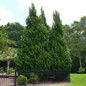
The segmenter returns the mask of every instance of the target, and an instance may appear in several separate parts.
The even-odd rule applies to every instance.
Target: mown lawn
[[[64,84],[52,85],[55,86],[86,86],[86,74],[72,74],[70,75],[71,77],[71,83],[69,84]]]

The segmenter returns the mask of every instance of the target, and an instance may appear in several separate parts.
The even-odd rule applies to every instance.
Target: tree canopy
[[[6,50],[8,46],[7,43],[8,45],[8,41],[7,37],[8,37],[6,32],[4,28],[4,26],[0,26],[0,53],[5,50]]]
[[[48,30],[45,23],[43,23],[47,21],[43,20],[44,15],[43,13],[43,17],[41,13],[40,18],[37,16],[36,11],[34,4],[33,3],[30,9],[29,7],[29,15],[27,19],[26,20],[26,25],[27,23],[26,29],[25,29],[21,40],[22,42],[21,47],[18,53],[18,55],[15,59],[16,67],[18,69],[24,68],[22,69],[29,69],[34,70],[34,69],[38,70],[41,69],[39,70],[45,69],[49,69],[48,58],[47,48],[48,44],[48,38],[49,40],[48,34]]]
[[[53,23],[50,35],[49,41],[49,45],[50,49],[49,48],[50,52],[51,60],[52,64],[51,69],[64,70],[72,68],[71,67],[71,62],[70,53],[65,40],[63,31],[61,21],[59,15],[59,14],[56,10],[53,14]]]
[[[21,39],[23,33],[24,27],[20,24],[17,22],[13,23],[9,23],[6,25],[5,26],[5,30],[6,30],[8,35],[8,39],[12,41],[10,42],[14,41],[16,43],[12,43],[8,45],[11,47],[14,47],[19,48],[21,43],[20,39]]]

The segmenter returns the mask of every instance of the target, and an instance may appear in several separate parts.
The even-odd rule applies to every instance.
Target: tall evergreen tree
[[[47,69],[49,68],[49,63],[48,65],[49,61],[48,58],[49,56],[47,52],[48,38],[48,34],[47,36],[48,31],[47,28],[43,22],[42,24],[42,19],[41,19],[37,16],[36,11],[34,4],[32,4],[31,8],[29,10],[29,15],[27,19],[26,18],[26,23],[27,25],[25,30],[24,31],[21,41],[22,41],[21,48],[18,53],[18,55],[15,59],[16,67],[18,69],[26,69],[35,70],[33,69],[37,70],[38,68],[38,70]]]
[[[49,42],[50,50],[51,61],[52,65],[51,63],[51,69],[63,70],[70,69],[71,65],[71,62],[70,53],[67,46],[64,36],[61,22],[59,15],[59,14],[56,10],[53,14],[53,23],[52,28],[50,34]]]
[[[44,24],[47,28],[49,31],[50,29],[50,28],[46,21],[45,13],[44,12],[43,8],[41,8],[41,15],[39,16],[40,20],[40,23]]]

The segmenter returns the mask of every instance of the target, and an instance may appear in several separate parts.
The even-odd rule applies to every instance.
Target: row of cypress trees
[[[17,57],[15,59],[15,64],[17,69],[19,70],[23,69],[21,70],[63,70],[70,69],[71,67],[71,62],[70,53],[69,51],[65,40],[63,31],[61,21],[59,15],[59,14],[56,10],[53,14],[53,21],[52,28],[50,28],[48,24],[46,22],[45,13],[44,15],[44,11],[45,10],[41,9],[41,15],[39,16],[37,16],[37,12],[33,3],[30,9],[29,7],[29,14],[26,20],[26,24],[27,24],[26,28],[24,30],[23,35],[21,39],[21,48],[19,49]]]

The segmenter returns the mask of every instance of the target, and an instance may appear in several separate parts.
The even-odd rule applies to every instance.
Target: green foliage
[[[30,72],[30,79],[29,77],[28,82],[31,82],[39,80],[39,79],[38,75],[37,75],[32,72],[31,74]]]
[[[14,59],[17,54],[17,48],[8,47],[8,50],[0,54],[0,59],[1,61],[10,60]]]
[[[15,70],[13,68],[9,68],[9,71],[5,73],[8,75],[15,75]]]
[[[4,51],[5,50],[7,50],[8,45],[8,41],[7,37],[8,37],[5,30],[3,26],[0,26],[0,53]]]
[[[3,52],[3,53],[0,54],[0,61],[8,61],[6,62],[7,64],[8,69],[6,70],[9,70],[10,64],[11,62],[12,66],[14,61],[11,60],[15,60],[14,59],[17,54],[17,48],[8,47],[8,50]]]
[[[0,67],[0,71],[3,71],[3,67]]]
[[[71,62],[70,53],[65,40],[63,31],[61,21],[59,15],[59,14],[56,10],[53,15],[53,23],[52,28],[50,32],[50,36],[49,41],[50,52],[51,60],[50,60],[52,64],[51,65],[51,69],[62,70],[70,69],[71,67]]]
[[[50,30],[50,28],[46,21],[45,13],[44,12],[43,8],[41,8],[41,15],[39,16],[40,22],[40,23],[45,25],[48,30]]]
[[[38,17],[36,13],[36,10],[34,5],[33,3],[30,9],[29,7],[29,16],[27,18],[26,23],[27,25],[24,31],[21,41],[22,41],[21,48],[20,50],[19,48],[18,55],[15,59],[16,68],[19,69],[23,69],[23,70],[27,69],[32,70],[50,70],[48,69],[55,70],[53,69],[59,70],[63,70],[70,69],[71,67],[71,62],[70,53],[69,51],[65,40],[63,31],[61,22],[58,12],[55,12],[53,15],[54,22],[53,23],[52,29],[50,30],[46,22],[46,20],[43,9],[41,9],[41,15]]]
[[[31,26],[35,27],[36,24],[37,26],[38,20],[37,13],[35,7],[33,3],[32,4],[31,8],[29,8],[29,15],[26,20],[27,27],[33,27]]]
[[[85,28],[86,24],[86,17],[82,17],[78,23],[78,21],[74,21],[72,25],[71,23],[71,27],[67,27],[69,26],[65,25],[66,26],[62,28],[64,28],[65,38],[67,42],[68,47],[69,47],[71,53],[72,63],[72,72],[77,72],[80,67],[85,67],[86,68],[85,64],[86,62],[85,55],[86,57],[85,52],[86,54],[85,50],[86,51],[85,47],[86,41],[85,42],[86,38],[85,32],[86,28],[86,26]]]
[[[72,55],[71,56],[72,61],[72,65],[71,72],[73,73],[77,73],[80,66],[79,63],[80,65],[79,60],[79,58]]]
[[[18,79],[17,80],[17,81],[19,85],[23,85],[26,84],[27,80],[27,77],[23,75],[19,75]]]
[[[18,55],[15,59],[16,68],[18,69],[35,70],[33,69],[38,70],[50,69],[48,68],[50,67],[49,60],[49,55],[47,51],[48,51],[48,38],[49,40],[48,32],[49,32],[46,26],[43,22],[42,17],[40,18],[37,16],[36,11],[34,4],[32,4],[31,8],[29,10],[29,15],[26,21],[27,25],[24,31],[21,41],[22,41],[21,48],[19,50]]]
[[[70,50],[70,45],[71,41],[70,40],[70,36],[73,31],[70,27],[69,25],[63,25],[63,29],[65,38],[66,39],[67,45],[69,48]]]
[[[84,73],[85,72],[85,68],[81,67],[80,67],[78,71],[80,73]]]
[[[8,23],[5,27],[6,30],[8,35],[8,39],[12,41],[10,42],[14,41],[15,43],[16,44],[12,43],[9,43],[9,46],[14,47],[18,47],[19,49],[21,42],[20,40],[23,33],[24,27],[18,23],[17,22],[15,23]]]
[[[64,30],[65,38],[67,42],[67,44],[69,48],[71,53],[72,63],[72,67],[71,71],[73,72],[77,72],[80,67],[82,67],[86,68],[86,64],[85,66],[86,62],[86,45],[85,47],[86,41],[86,16],[83,17],[79,20],[81,21],[74,21],[72,25],[71,23],[71,26],[66,25],[62,27],[64,28]]]

